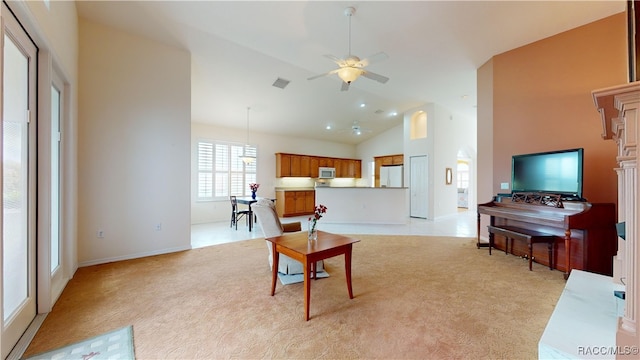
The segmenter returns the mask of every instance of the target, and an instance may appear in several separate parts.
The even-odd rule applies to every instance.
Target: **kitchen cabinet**
[[[283,173],[278,173],[278,168],[276,168],[277,177],[291,176],[292,177],[311,177],[311,156],[304,155],[286,154],[290,159],[290,171],[288,175],[283,175]],[[280,155],[281,156],[285,154],[276,154],[276,156]]]
[[[313,214],[315,209],[315,190],[276,190],[276,211],[280,217],[287,217],[305,215]]]
[[[361,160],[357,159],[352,159],[334,158],[306,155],[276,153],[276,177],[306,177],[317,178],[319,174],[319,167],[327,167],[336,168],[336,178],[361,178]]]
[[[341,176],[338,177],[351,178],[361,178],[361,160],[343,159],[341,162]]]
[[[300,177],[301,171],[301,160],[300,156],[296,155],[290,155],[291,159],[291,170],[289,176],[296,177]]]
[[[276,177],[287,177],[291,176],[291,154],[285,154],[278,153],[276,156]]]
[[[345,177],[342,173],[342,160],[340,159],[334,159],[334,167],[336,171],[335,172],[335,176],[336,178],[340,178]]]
[[[310,177],[315,178],[319,177],[320,158],[316,157],[311,157],[310,160]]]
[[[310,157],[308,156],[303,155],[301,156],[300,157],[300,171],[299,176],[302,177],[311,177],[310,164]]]

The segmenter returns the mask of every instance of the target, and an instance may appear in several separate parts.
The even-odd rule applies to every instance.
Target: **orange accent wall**
[[[602,140],[602,125],[591,95],[592,90],[627,82],[626,18],[623,12],[586,25],[495,56],[493,61],[493,194],[506,191],[500,189],[500,182],[510,182],[511,155],[574,148],[584,148],[584,179],[583,196],[590,202],[617,202],[616,147],[615,142]]]

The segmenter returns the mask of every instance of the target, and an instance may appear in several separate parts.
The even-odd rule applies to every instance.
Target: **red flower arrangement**
[[[315,206],[314,216],[309,217],[309,222],[311,222],[311,226],[309,230],[310,232],[314,232],[316,228],[317,222],[321,217],[322,219],[322,214],[325,214],[327,210],[327,207],[321,204]]]

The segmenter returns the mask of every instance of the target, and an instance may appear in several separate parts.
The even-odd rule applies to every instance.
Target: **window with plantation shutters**
[[[249,164],[245,164],[240,157],[245,155],[257,157],[257,150],[254,146],[250,146],[214,141],[202,140],[198,142],[197,153],[198,176],[197,187],[198,200],[205,200],[228,199],[229,195],[242,196],[246,196],[250,195],[249,183],[256,182],[257,160]]]

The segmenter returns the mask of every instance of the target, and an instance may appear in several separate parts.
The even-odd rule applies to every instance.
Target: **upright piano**
[[[554,247],[553,264],[557,270],[564,271],[565,280],[573,268],[611,276],[613,271],[613,258],[617,251],[617,242],[615,204],[609,203],[591,203],[583,201],[563,201],[558,197],[542,195],[516,194],[510,196],[495,196],[493,201],[478,205],[478,234],[477,247],[488,247],[488,243],[480,241],[482,213],[490,216],[489,225],[496,227],[506,226],[528,229],[553,235],[557,237]],[[549,266],[546,247],[534,247],[533,252],[534,261]],[[514,244],[510,251],[516,255],[523,255],[529,253],[526,244]],[[505,251],[507,244],[504,237],[498,235],[494,236],[494,247]]]

